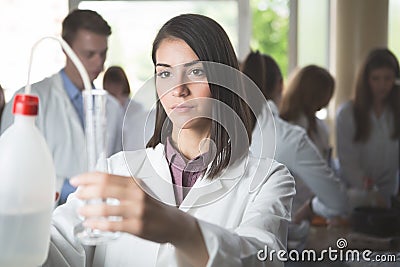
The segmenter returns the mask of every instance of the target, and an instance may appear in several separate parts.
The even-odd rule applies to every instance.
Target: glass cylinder
[[[86,90],[83,93],[83,100],[85,116],[85,130],[87,154],[88,171],[94,171],[107,172],[107,162],[106,158],[107,152],[107,124],[106,113],[107,91],[100,89],[95,89],[90,91]],[[85,227],[81,224],[76,225],[74,231],[75,236],[83,245],[96,245],[101,244],[116,238],[121,234],[118,232],[107,232]],[[85,201],[84,205],[96,205],[100,204],[115,205],[119,205],[119,200],[111,198],[105,199],[94,199]],[[96,219],[117,221],[122,218],[115,216],[106,217],[96,218]]]

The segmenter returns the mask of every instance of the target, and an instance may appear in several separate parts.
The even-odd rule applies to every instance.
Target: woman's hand
[[[168,229],[169,221],[174,217],[170,215],[176,213],[177,209],[168,206],[156,200],[144,192],[133,178],[102,173],[86,173],[73,178],[70,183],[78,187],[77,192],[77,197],[83,200],[114,198],[120,201],[119,205],[114,206],[103,203],[83,206],[77,212],[86,218],[84,225],[88,227],[106,231],[117,231],[126,232],[153,241],[161,243],[169,242],[170,238]],[[96,218],[101,217],[107,217],[109,216],[118,216],[122,217],[122,221],[112,221]]]
[[[159,243],[163,243],[170,242],[185,255],[188,260],[192,262],[197,266],[201,265],[205,265],[208,259],[208,255],[200,229],[195,218],[181,211],[175,207],[169,206],[155,199],[142,190],[137,181],[131,177],[120,176],[97,172],[83,174],[75,177],[70,180],[71,185],[79,187],[76,192],[77,197],[83,200],[114,198],[119,200],[120,204],[116,206],[107,205],[106,203],[82,206],[78,211],[80,215],[86,218],[84,226],[97,229],[104,231],[115,231],[126,232],[151,241]],[[119,221],[108,221],[98,217],[119,216],[123,219]]]

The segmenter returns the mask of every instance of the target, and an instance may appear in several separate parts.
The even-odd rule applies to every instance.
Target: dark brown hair
[[[311,133],[316,131],[316,122],[315,113],[327,103],[322,103],[323,100],[330,100],[333,95],[335,83],[334,79],[326,69],[315,65],[308,65],[297,72],[289,82],[287,87],[283,95],[280,107],[280,116],[287,121],[294,121],[298,119],[302,113],[305,115],[308,122],[308,129],[306,129],[309,137]]]
[[[152,57],[154,65],[156,62],[156,52],[163,40],[168,39],[178,39],[182,40],[188,44],[198,57],[200,61],[214,62],[223,64],[238,70],[238,61],[231,43],[226,33],[218,23],[207,17],[195,14],[185,14],[173,18],[163,25],[156,37],[153,43]],[[208,172],[209,178],[214,178],[231,163],[247,154],[249,148],[243,146],[243,137],[236,133],[228,133],[218,121],[226,121],[233,114],[224,114],[217,107],[214,111],[218,120],[212,120],[210,138],[215,142],[217,155],[214,159]],[[210,78],[213,74],[212,71],[205,69],[209,83],[212,97],[213,98],[222,102],[231,108],[235,112],[242,122],[245,128],[249,142],[251,142],[251,123],[249,107],[240,97],[229,89],[219,85],[210,83]],[[171,135],[172,129],[172,123],[167,116],[157,96],[156,120],[154,133],[146,147],[154,147],[160,143],[165,144],[166,137]],[[167,128],[167,132],[166,136],[162,135],[164,122],[166,122]],[[243,91],[240,80],[233,84]],[[237,153],[231,153],[233,147]]]
[[[103,86],[106,91],[107,89],[106,87],[105,89],[105,84],[109,82],[114,83],[121,84],[123,89],[121,93],[125,96],[129,96],[130,94],[130,87],[128,79],[125,72],[122,67],[118,66],[111,66],[105,71],[103,79]]]
[[[252,51],[246,58],[242,65],[242,72],[250,78],[257,86],[261,91],[264,96],[267,100],[273,99],[274,95],[274,91],[278,83],[282,81],[283,77],[280,69],[277,63],[271,56]],[[254,129],[256,117],[260,114],[251,113],[252,117],[252,124]]]
[[[67,17],[63,20],[62,25],[62,37],[70,46],[75,38],[78,31],[82,29],[101,35],[107,36],[111,36],[111,28],[105,20],[96,12],[91,10],[87,10],[75,9],[69,13]]]
[[[5,98],[3,89],[1,85],[0,86],[0,126],[1,124],[2,112],[3,112],[5,105]]]
[[[393,70],[396,78],[400,79],[399,63],[398,61],[392,52],[385,48],[379,48],[371,51],[367,57],[357,77],[355,88],[355,94],[353,100],[353,106],[355,125],[356,127],[354,139],[355,143],[359,141],[364,142],[368,139],[371,129],[370,115],[372,110],[373,96],[368,80],[372,71],[381,68],[389,68]],[[395,84],[385,100],[385,103],[389,108],[393,115],[394,129],[392,134],[392,138],[400,138],[400,86]]]

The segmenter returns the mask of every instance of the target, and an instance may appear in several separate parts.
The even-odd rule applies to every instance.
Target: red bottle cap
[[[37,96],[33,95],[21,94],[17,94],[14,99],[13,108],[12,112],[14,113],[12,114],[32,115],[34,116],[38,114],[38,111],[39,99]]]

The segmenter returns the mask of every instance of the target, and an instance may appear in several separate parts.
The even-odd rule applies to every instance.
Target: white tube
[[[76,67],[82,78],[85,90],[87,90],[91,91],[91,85],[88,74],[86,70],[81,62],[75,53],[67,43],[61,38],[53,36],[47,36],[38,40],[33,46],[31,50],[31,54],[29,63],[27,84],[25,88],[25,92],[26,94],[30,94],[31,90],[30,79],[31,69],[33,60],[33,56],[36,48],[43,40],[50,39],[58,41],[67,55],[69,57]]]
[[[87,147],[88,158],[91,159],[91,155],[93,155],[93,153],[95,138],[93,135],[94,131],[93,114],[93,108],[92,89],[90,80],[87,72],[85,68],[75,53],[67,43],[62,39],[58,37],[52,36],[47,36],[38,40],[33,46],[31,50],[30,63],[29,61],[28,73],[27,84],[25,88],[25,94],[31,94],[30,75],[32,66],[33,58],[34,53],[37,46],[44,40],[49,39],[58,41],[61,46],[68,57],[69,57],[76,67],[83,81],[84,87],[84,91],[90,96],[87,99],[87,104],[85,108],[85,132]]]

